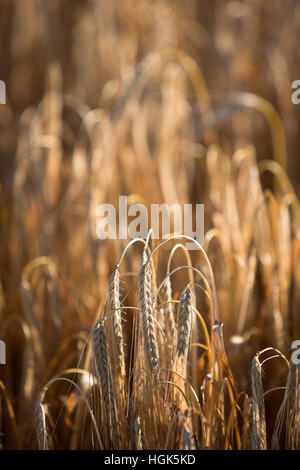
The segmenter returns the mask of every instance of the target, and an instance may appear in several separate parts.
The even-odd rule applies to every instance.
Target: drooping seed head
[[[92,340],[92,348],[94,360],[95,360],[96,372],[97,377],[100,383],[104,403],[108,411],[112,409],[114,400],[113,401],[112,379],[111,366],[109,354],[108,344],[105,330],[104,325],[102,321],[100,321],[94,333]]]
[[[252,395],[251,416],[252,420],[251,437],[251,445],[252,449],[260,450],[264,450],[267,448],[266,439],[265,404],[264,406],[264,393],[262,381],[262,376],[261,365],[257,354],[252,361],[251,377]]]
[[[189,285],[184,289],[181,295],[180,300],[178,318],[178,337],[176,353],[178,358],[186,356],[189,347],[191,334],[192,324],[192,302],[193,294],[191,289]]]
[[[139,276],[139,287],[138,291],[140,307],[141,309],[143,330],[147,361],[148,359],[149,366],[152,372],[159,368],[159,350],[154,326],[153,315],[152,281],[152,269],[150,260],[148,260],[142,265]]]
[[[123,378],[125,375],[125,368],[124,347],[123,340],[122,317],[122,310],[120,298],[120,279],[119,270],[115,269],[111,276],[109,285],[110,303],[111,308],[113,311],[113,315],[112,319],[113,325],[113,330],[116,348],[117,355],[116,356],[116,360],[118,371]]]

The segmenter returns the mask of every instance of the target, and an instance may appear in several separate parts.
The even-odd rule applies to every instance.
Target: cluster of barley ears
[[[204,249],[199,244],[200,266],[195,268],[184,244],[185,235],[173,235],[152,247],[150,233],[146,241],[140,238],[132,241],[126,246],[110,278],[104,303],[98,311],[95,324],[85,345],[91,343],[91,355],[87,355],[85,379],[81,384],[81,399],[75,414],[81,416],[77,425],[82,427],[76,437],[87,446],[103,449],[256,449],[279,448],[285,433],[286,448],[299,448],[299,392],[298,367],[287,359],[277,348],[281,339],[276,318],[272,317],[273,345],[256,354],[250,362],[250,336],[263,336],[264,332],[248,324],[251,310],[248,305],[244,313],[244,293],[241,297],[239,316],[243,313],[243,326],[238,321],[230,340],[227,354],[223,333],[223,323],[218,319],[223,309],[218,302],[214,271]],[[36,409],[39,449],[49,448],[50,419],[48,424],[43,403],[51,380],[43,387]],[[265,362],[282,360],[286,371],[286,383],[266,390],[264,386]],[[266,409],[268,395],[281,393],[271,435],[267,436]],[[122,265],[136,245],[141,245],[139,270],[122,272]],[[248,297],[254,293],[252,246],[244,282],[249,285]],[[249,388],[245,390],[234,376],[244,374],[243,368],[247,359],[251,368]],[[171,268],[171,263],[180,251],[186,262]],[[130,277],[129,285],[133,302],[128,302],[128,293],[120,286]],[[173,285],[176,277],[186,283],[175,295]],[[78,368],[63,372],[74,376],[69,382],[76,386],[75,378],[80,367],[78,363]],[[162,261],[160,254],[164,251],[166,271],[160,269]],[[206,236],[204,247],[211,239],[211,230]],[[70,400],[69,388],[64,405]],[[166,255],[167,244],[173,245]],[[80,444],[75,440],[75,448]]]

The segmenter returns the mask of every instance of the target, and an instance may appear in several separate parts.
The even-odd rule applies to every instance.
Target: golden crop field
[[[0,0],[0,80],[6,85],[6,104],[0,104],[0,350],[0,449],[106,450],[133,449],[191,450],[300,449],[300,104],[295,100],[300,72],[300,3],[295,0],[209,0]],[[176,230],[174,218],[168,234],[157,239],[150,214],[156,204],[194,207],[204,203],[204,240],[193,250],[188,250],[189,236]],[[99,205],[108,204],[116,210],[116,229],[120,229],[119,197],[124,195],[129,206],[144,206],[147,232],[137,236],[99,237]]]

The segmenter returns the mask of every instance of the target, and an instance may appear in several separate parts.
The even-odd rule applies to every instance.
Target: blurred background
[[[297,0],[265,2],[261,0],[233,1],[141,1],[137,3],[132,1],[70,0],[46,2],[42,0],[1,0],[1,43],[0,77],[7,85],[7,107],[1,107],[1,180],[5,187],[10,187],[13,171],[20,117],[24,110],[39,103],[49,83],[49,65],[57,69],[56,86],[65,94],[91,108],[100,107],[106,109],[116,102],[123,88],[135,71],[136,66],[142,58],[153,51],[160,51],[166,48],[179,48],[193,57],[201,69],[218,116],[217,131],[223,145],[230,150],[247,138],[254,138],[259,157],[272,157],[270,138],[263,119],[256,112],[250,120],[232,119],[232,110],[228,104],[231,92],[246,91],[256,93],[274,105],[282,118],[288,147],[288,170],[294,185],[298,184],[300,173],[298,153],[299,145],[299,120],[300,106],[291,105],[291,83],[300,77],[299,62],[300,6]]]

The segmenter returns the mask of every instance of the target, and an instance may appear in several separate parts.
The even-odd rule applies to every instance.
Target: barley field
[[[296,1],[231,0],[138,0],[0,0],[0,79],[6,83],[6,104],[0,104],[0,338],[5,347],[5,364],[0,365],[0,449],[96,449],[136,449],[233,450],[300,449],[300,105],[291,103],[292,82],[300,78],[300,3]],[[151,204],[204,204],[205,237],[195,250],[187,250],[188,237],[173,230],[161,240],[154,239],[150,222],[148,234],[134,239],[99,239],[96,230],[98,205],[111,204],[118,210],[119,195],[127,196],[130,204],[140,203],[150,210]],[[299,339],[298,354],[293,345]]]

